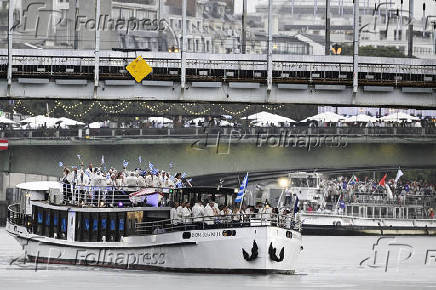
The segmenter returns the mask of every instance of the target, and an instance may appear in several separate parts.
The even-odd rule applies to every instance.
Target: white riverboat
[[[289,174],[289,192],[298,196],[303,235],[436,235],[436,220],[428,216],[427,211],[433,207],[431,196],[415,196],[409,195],[401,202],[390,200],[385,193],[355,193],[350,201],[340,202],[334,198],[328,196],[322,186],[322,175],[318,173],[297,172]]]
[[[295,225],[288,217],[275,214],[263,215],[242,215],[235,219],[234,216],[204,217],[194,222],[190,218],[181,223],[170,220],[170,207],[165,206],[171,202],[189,202],[213,200],[221,204],[232,204],[235,197],[234,188],[212,188],[204,187],[175,189],[155,188],[145,190],[151,194],[136,204],[132,203],[129,193],[138,192],[139,188],[116,188],[110,187],[74,188],[57,183],[37,182],[18,185],[20,196],[19,202],[10,206],[6,230],[22,245],[26,259],[41,263],[54,263],[134,269],[145,269],[190,272],[243,273],[276,273],[291,274],[295,272],[297,259],[302,249],[301,225]],[[147,205],[149,197],[155,199],[157,193],[159,201],[159,207],[151,207]]]

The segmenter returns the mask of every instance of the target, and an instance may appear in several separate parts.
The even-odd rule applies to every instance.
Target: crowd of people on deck
[[[252,218],[266,221],[277,220],[282,223],[287,223],[288,228],[296,224],[300,224],[301,221],[299,213],[293,209],[287,208],[282,208],[279,216],[279,208],[273,208],[267,203],[259,203],[255,206],[235,205],[231,207],[227,205],[218,205],[218,203],[211,201],[201,202],[203,201],[197,201],[191,207],[191,203],[187,202],[178,203],[178,202],[171,203],[170,219],[171,219],[173,225],[192,224],[200,223],[209,226],[218,226],[224,224],[240,224],[244,222],[247,222]]]
[[[144,170],[140,168],[137,168],[133,170],[127,170],[127,166],[124,166],[122,170],[118,170],[112,167],[106,170],[100,167],[94,167],[92,163],[89,163],[88,167],[84,168],[83,163],[79,166],[73,166],[71,171],[68,167],[64,167],[62,181],[64,184],[68,184],[81,186],[104,187],[102,186],[123,187],[144,187],[167,188],[179,188],[191,186],[190,179],[187,179],[186,173],[179,173],[173,174],[167,171],[159,170],[149,165],[149,170]]]

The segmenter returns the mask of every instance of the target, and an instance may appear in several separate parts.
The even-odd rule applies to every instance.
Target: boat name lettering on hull
[[[191,235],[192,238],[205,238],[216,237],[220,237],[222,236],[221,232],[192,232]]]

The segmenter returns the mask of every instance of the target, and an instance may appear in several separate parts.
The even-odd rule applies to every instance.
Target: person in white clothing
[[[214,217],[218,215],[218,211],[215,207],[214,204],[216,203],[212,202],[209,202],[207,206],[205,207],[204,212],[204,216],[208,218],[205,218],[205,223],[208,225],[213,225],[214,223],[215,218]]]
[[[189,203],[185,203],[185,205],[182,209],[182,215],[183,223],[188,224],[192,223],[192,212],[190,208],[190,204]]]
[[[180,221],[178,217],[177,209],[179,206],[179,204],[180,203],[176,202],[172,204],[170,212],[170,218],[173,225],[175,225],[179,224]]]
[[[203,221],[204,213],[204,208],[201,201],[197,201],[199,202],[196,202],[192,209],[193,221],[195,223],[200,223]]]
[[[182,221],[183,215],[183,208],[185,205],[184,201],[181,205],[179,203],[177,207],[176,206],[177,217],[180,223]]]

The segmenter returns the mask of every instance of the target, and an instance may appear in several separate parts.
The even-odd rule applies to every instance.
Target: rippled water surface
[[[378,237],[327,237],[305,236],[303,242],[304,250],[298,264],[296,275],[228,275],[206,274],[186,274],[158,272],[115,270],[89,267],[54,265],[35,271],[34,265],[16,262],[11,264],[11,261],[20,256],[22,252],[17,242],[6,233],[4,229],[0,227],[0,289],[24,289],[29,290],[62,289],[172,289],[176,290],[187,289],[222,290],[241,289],[349,289],[427,289],[436,288],[436,237],[400,237],[379,240],[376,246]]]

